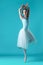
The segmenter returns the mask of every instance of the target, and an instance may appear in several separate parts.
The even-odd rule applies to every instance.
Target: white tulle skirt
[[[28,48],[28,44],[34,41],[35,39],[31,31],[29,30],[25,30],[22,28],[19,33],[17,43],[17,47],[23,48],[26,49]]]

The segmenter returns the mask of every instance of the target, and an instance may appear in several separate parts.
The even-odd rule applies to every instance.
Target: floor
[[[27,62],[25,63],[24,64],[23,56],[0,56],[0,65],[43,65],[43,57],[42,56],[38,57],[40,56],[32,57],[34,56],[30,56],[27,58]]]

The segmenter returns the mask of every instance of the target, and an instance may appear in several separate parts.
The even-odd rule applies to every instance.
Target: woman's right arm
[[[21,20],[25,17],[21,15],[23,14],[20,13],[20,7],[19,10],[19,15]]]

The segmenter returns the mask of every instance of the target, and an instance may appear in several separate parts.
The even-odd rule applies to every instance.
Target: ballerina
[[[28,19],[29,19],[30,7],[29,9],[28,4],[24,5],[22,5],[19,9],[19,15],[22,22],[23,26],[20,31],[18,35],[17,46],[18,47],[23,49],[24,51],[24,62],[26,62],[27,58],[26,50],[28,49],[28,44],[34,41],[35,41],[35,40],[34,36],[30,30],[28,30],[28,26],[29,22]]]

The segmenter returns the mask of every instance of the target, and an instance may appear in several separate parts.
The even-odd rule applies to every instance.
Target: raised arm
[[[20,7],[19,9],[19,15],[21,20],[25,17],[23,16],[22,16],[20,12]]]

